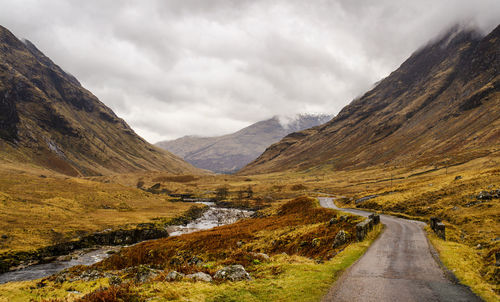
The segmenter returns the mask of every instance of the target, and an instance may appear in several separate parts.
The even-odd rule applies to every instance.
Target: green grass
[[[498,294],[500,290],[500,284],[485,282],[485,275],[493,274],[494,266],[492,264],[489,268],[485,269],[483,264],[484,260],[477,250],[466,245],[460,243],[439,239],[433,232],[428,230],[428,236],[431,242],[438,252],[443,264],[456,275],[460,282],[468,286],[485,301],[500,301],[500,295]]]

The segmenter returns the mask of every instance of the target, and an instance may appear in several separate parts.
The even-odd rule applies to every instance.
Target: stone
[[[435,228],[434,230],[437,236],[443,240],[446,240],[445,231],[445,226],[442,222],[438,222],[437,224],[436,222]]]
[[[144,265],[141,265],[137,267],[137,272],[136,270],[135,277],[136,281],[141,282],[146,282],[155,277],[159,274],[159,271],[154,269],[152,269]]]
[[[462,178],[463,177],[459,175],[457,176],[456,176],[454,180],[457,181],[457,180],[461,180]]]
[[[349,239],[349,237],[348,233],[343,230],[340,230],[336,235],[334,241],[334,242],[332,247],[335,248],[345,244]]]
[[[178,281],[182,280],[185,276],[185,275],[174,270],[174,271],[169,272],[165,278],[166,281],[170,282],[174,281]]]
[[[217,280],[219,280],[238,281],[243,280],[251,280],[251,278],[242,265],[231,265],[225,267],[215,273],[214,278]]]
[[[209,275],[205,273],[201,272],[197,272],[197,273],[186,275],[186,278],[190,279],[194,281],[211,282],[212,282],[212,277]]]
[[[191,258],[188,262],[189,265],[201,265],[203,263],[203,259],[199,258],[195,256]]]
[[[4,234],[2,236],[1,234],[1,238],[5,240],[6,239],[8,239],[8,235]]]
[[[430,228],[435,231],[435,227],[437,223],[441,222],[441,219],[440,219],[436,217],[430,217]]]
[[[488,200],[492,199],[492,195],[487,191],[481,191],[476,197],[477,199],[484,200]]]
[[[380,215],[375,213],[368,216],[370,217],[368,218],[372,219],[373,223],[373,225],[378,225],[380,222]]]
[[[254,252],[250,254],[253,255],[251,256],[262,259],[263,260],[267,261],[271,258],[266,254],[264,253],[260,253]]]

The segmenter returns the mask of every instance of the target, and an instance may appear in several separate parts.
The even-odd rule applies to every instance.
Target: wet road
[[[343,274],[322,301],[375,301],[379,302],[400,301],[482,301],[471,292],[467,287],[454,283],[448,279],[433,257],[423,229],[424,223],[416,221],[406,220],[381,214],[381,221],[386,227],[384,231],[361,258]],[[371,213],[353,209],[340,209],[335,206],[333,198],[320,198],[320,202],[323,207],[332,208],[359,215],[367,216]]]

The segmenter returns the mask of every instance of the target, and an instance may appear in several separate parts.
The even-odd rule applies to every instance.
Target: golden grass
[[[484,300],[493,302],[500,300],[500,285],[496,282],[485,282],[485,275],[489,275],[494,274],[495,267],[492,265],[488,267],[484,268],[484,259],[475,249],[463,244],[451,241],[445,241],[440,239],[428,229],[428,236],[431,242],[438,252],[441,260],[446,267],[454,273],[461,282],[469,287]]]
[[[88,233],[110,228],[148,222],[157,217],[170,218],[177,216],[189,208],[189,204],[168,202],[165,197],[147,193],[137,189],[115,184],[102,183],[79,178],[62,177],[57,175],[31,174],[13,171],[0,171],[0,235],[8,235],[7,239],[0,239],[0,252],[11,250],[27,250],[53,244],[60,241],[70,239]]]

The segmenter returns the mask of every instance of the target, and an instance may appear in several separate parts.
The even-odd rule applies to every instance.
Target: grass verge
[[[439,238],[432,232],[427,231],[428,237],[439,254],[440,259],[447,268],[454,273],[461,283],[470,287],[472,291],[488,302],[500,301],[500,287],[498,283],[491,283],[484,281],[491,278],[485,278],[485,275],[494,274],[495,269],[494,265],[485,269],[483,263],[483,257],[475,249],[460,243],[449,241],[445,241]]]

